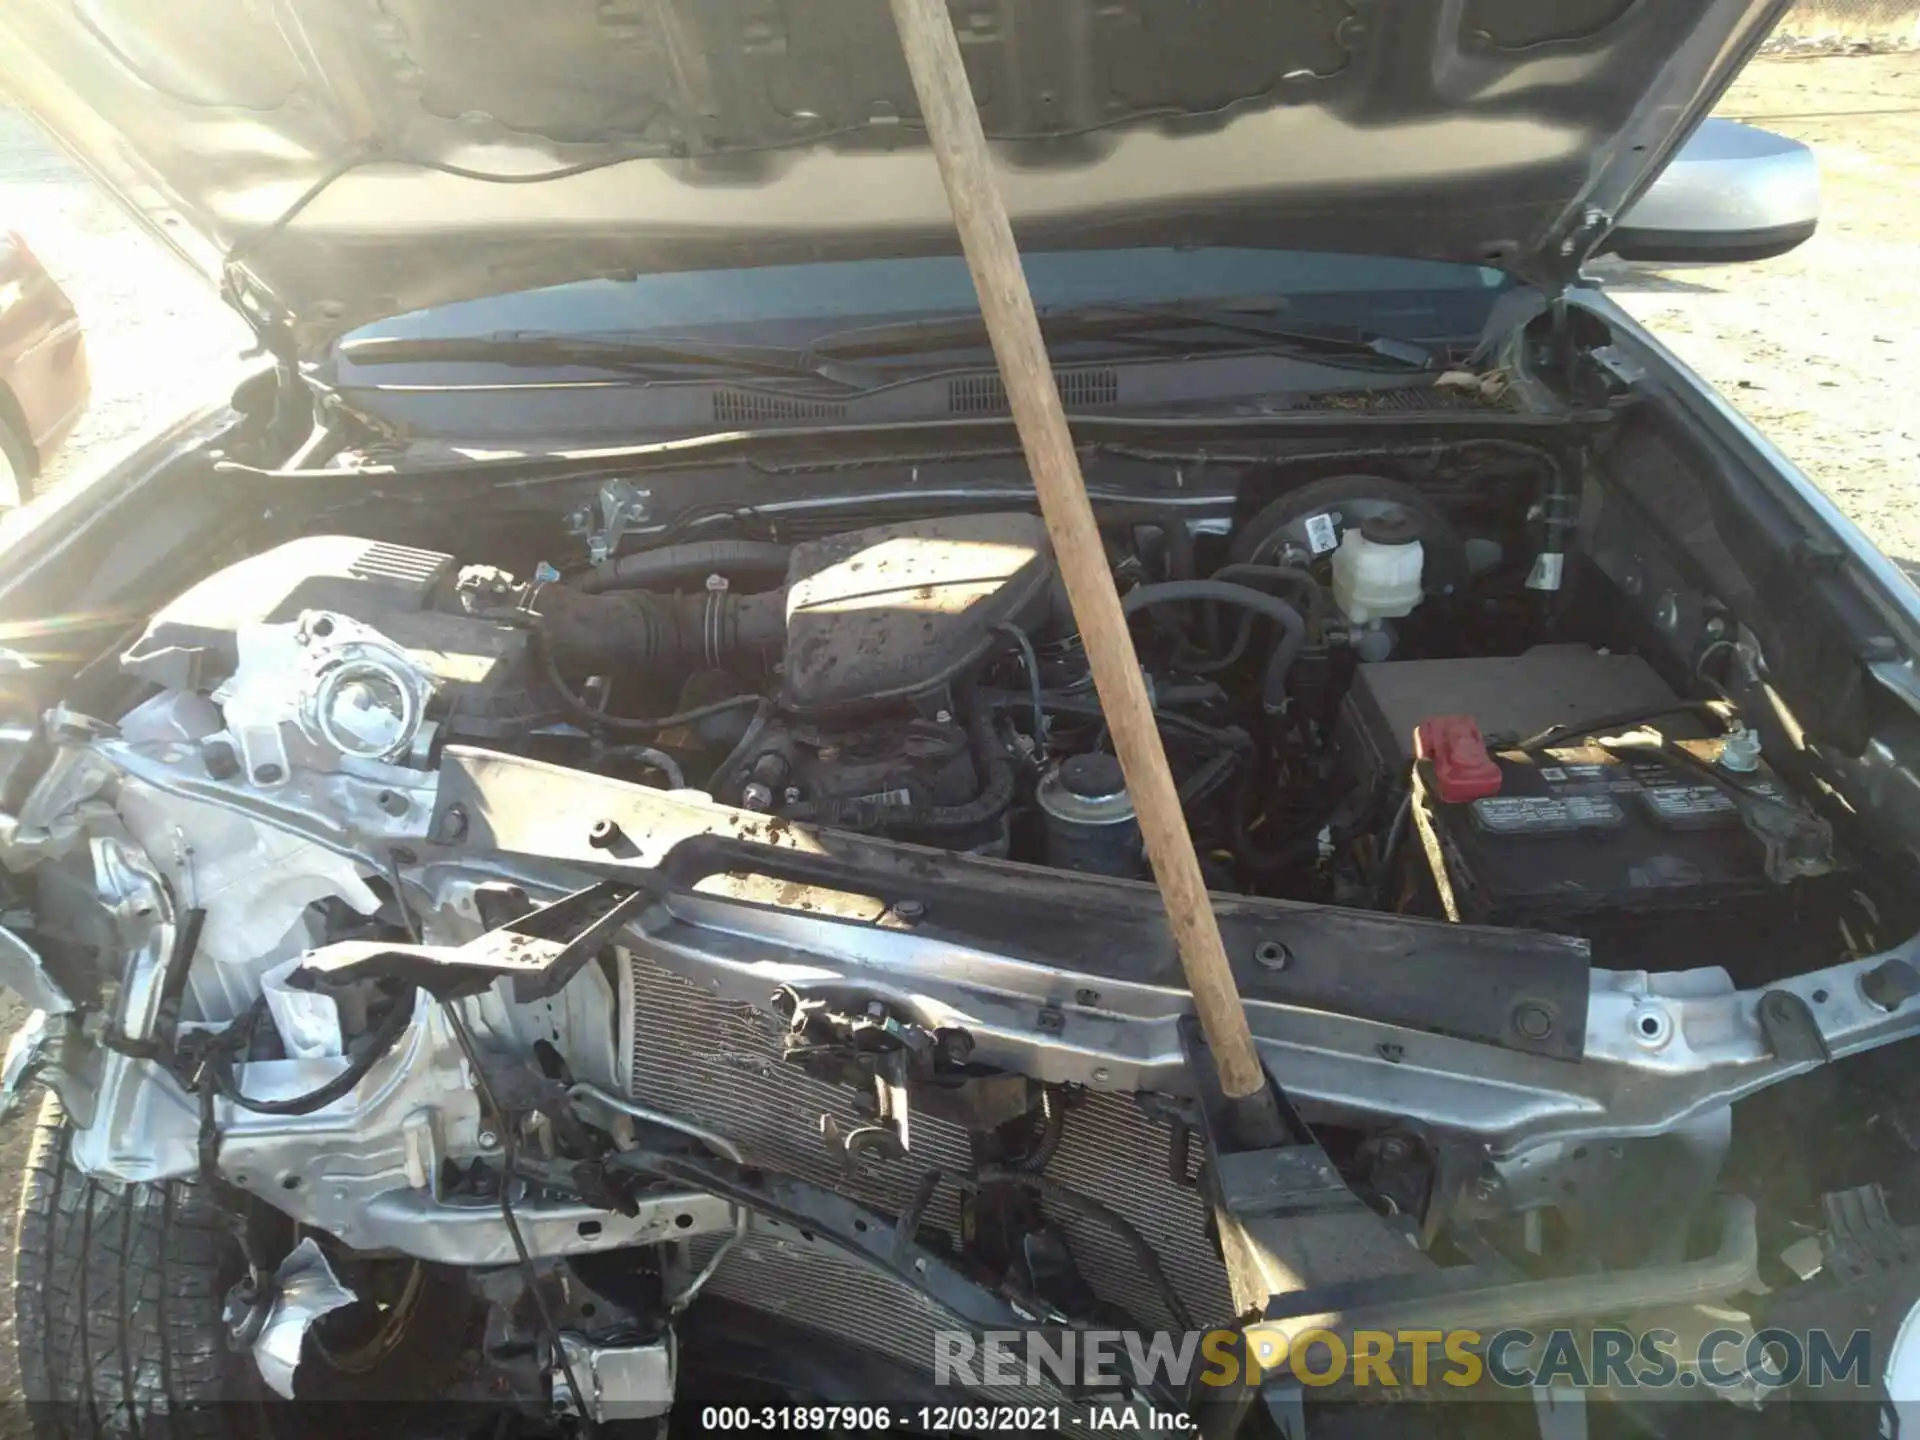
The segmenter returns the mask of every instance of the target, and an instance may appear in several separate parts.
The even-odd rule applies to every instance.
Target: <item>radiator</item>
[[[962,1128],[915,1113],[908,1156],[848,1174],[820,1137],[822,1114],[854,1126],[853,1090],[816,1080],[780,1057],[778,1022],[746,1005],[727,1001],[631,953],[621,999],[621,1045],[632,1066],[626,1078],[634,1100],[696,1122],[733,1140],[756,1165],[839,1190],[884,1213],[900,1214],[927,1168],[964,1172],[972,1165],[968,1140]],[[1225,1273],[1207,1230],[1207,1211],[1196,1192],[1169,1179],[1167,1128],[1144,1115],[1132,1097],[1095,1093],[1068,1111],[1063,1139],[1046,1171],[1049,1177],[1122,1213],[1152,1246],[1197,1324],[1228,1324],[1231,1310]],[[935,1329],[952,1327],[950,1317],[911,1288],[824,1243],[805,1243],[779,1226],[764,1226],[730,1254],[709,1285],[709,1292],[808,1326],[922,1371],[932,1369]],[[1047,1218],[1066,1235],[1079,1269],[1096,1294],[1148,1327],[1173,1327],[1172,1317],[1123,1242],[1100,1225],[1052,1210]],[[943,1186],[924,1222],[958,1234],[958,1197],[952,1186]]]

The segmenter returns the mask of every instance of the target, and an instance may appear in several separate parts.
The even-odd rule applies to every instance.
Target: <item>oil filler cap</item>
[[[1476,721],[1470,715],[1436,716],[1422,721],[1416,729],[1416,753],[1432,765],[1437,796],[1443,803],[1460,804],[1500,793],[1502,774],[1490,755]]]

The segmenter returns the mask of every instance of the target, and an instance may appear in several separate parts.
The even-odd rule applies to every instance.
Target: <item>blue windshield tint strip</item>
[[[355,331],[347,339],[473,335],[515,330],[573,333],[628,333],[774,321],[796,321],[974,310],[977,301],[963,260],[958,257],[928,257],[646,275],[624,280],[595,280],[465,302],[389,318]],[[1041,308],[1128,302],[1174,302],[1236,296],[1290,296],[1377,291],[1488,292],[1507,282],[1499,271],[1448,263],[1337,254],[1224,248],[1187,250],[1163,249],[1041,253],[1025,257],[1030,283]]]

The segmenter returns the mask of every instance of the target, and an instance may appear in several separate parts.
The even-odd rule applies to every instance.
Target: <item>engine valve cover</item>
[[[1030,621],[1045,607],[1054,569],[1048,535],[1039,516],[1013,512],[940,518],[874,527],[799,545],[790,562],[784,676],[785,699],[794,709],[814,711],[914,694],[944,682],[993,644],[993,628],[1000,623]]]

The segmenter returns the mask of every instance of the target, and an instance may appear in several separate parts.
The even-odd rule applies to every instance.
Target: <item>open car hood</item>
[[[165,0],[7,0],[0,8],[0,81],[105,185],[194,267],[221,281],[258,327],[310,349],[364,321],[449,301],[599,275],[951,252],[958,245],[885,0]],[[1766,34],[1789,0],[1068,0],[997,5],[969,0],[953,12],[1020,242],[1034,248],[1246,244],[1484,262],[1548,285],[1566,279],[1653,175]]]

